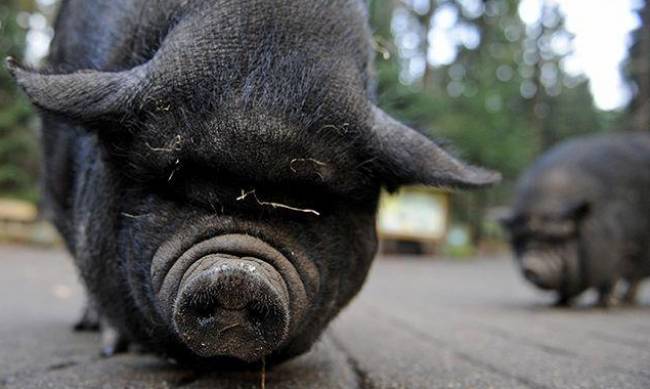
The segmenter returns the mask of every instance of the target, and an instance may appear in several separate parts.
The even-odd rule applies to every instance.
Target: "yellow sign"
[[[407,187],[394,194],[383,193],[380,204],[378,219],[378,228],[381,237],[385,239],[441,240],[445,238],[448,222],[448,194],[430,188],[414,187]]]
[[[38,215],[37,208],[32,204],[24,201],[0,198],[0,221],[31,222],[35,221]]]

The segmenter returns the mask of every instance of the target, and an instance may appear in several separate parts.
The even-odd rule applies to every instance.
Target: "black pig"
[[[29,70],[8,59],[8,69],[43,116],[44,188],[46,203],[72,254],[92,300],[112,332],[108,353],[124,338],[178,359],[209,363],[233,359],[249,362],[261,359],[281,360],[306,351],[333,317],[360,290],[376,250],[375,215],[381,186],[393,189],[409,183],[467,188],[484,186],[498,180],[498,174],[462,164],[421,135],[390,118],[372,103],[371,50],[366,4],[359,0],[193,0],[67,0],[62,3],[51,54],[44,71]]]
[[[607,306],[618,299],[613,293],[618,280],[625,280],[627,289],[622,297],[625,302],[633,302],[640,279],[650,275],[650,133],[620,133],[574,139],[556,146],[541,157],[519,181],[512,214],[503,221],[511,235],[513,250],[525,278],[540,288],[558,292],[557,305],[567,305],[577,295],[589,288],[596,288],[599,293],[599,305]]]

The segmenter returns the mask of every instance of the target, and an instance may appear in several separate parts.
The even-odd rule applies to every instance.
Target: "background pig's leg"
[[[626,304],[633,304],[636,302],[636,298],[637,294],[639,288],[640,280],[629,280],[628,283],[627,288],[624,295],[623,296],[622,302]]]
[[[609,282],[602,285],[598,288],[599,297],[598,299],[597,306],[604,308],[607,308],[617,304],[618,302],[614,293],[617,282],[616,280]]]
[[[100,320],[99,313],[95,305],[90,298],[87,298],[80,319],[74,324],[73,329],[76,331],[98,331],[100,328]]]
[[[105,357],[109,357],[119,353],[128,351],[129,343],[130,343],[127,337],[104,319],[101,319],[101,355]]]
[[[557,298],[557,299],[554,304],[555,307],[567,307],[570,305],[572,297],[566,294],[562,293],[560,293]]]

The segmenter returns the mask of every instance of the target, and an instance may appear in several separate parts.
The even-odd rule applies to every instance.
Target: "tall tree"
[[[650,130],[650,1],[644,0],[638,12],[641,23],[640,27],[632,33],[633,44],[630,49],[626,70],[629,79],[635,87],[635,95],[628,109],[628,126],[630,129],[643,130]]]
[[[9,74],[2,68],[0,72],[0,195],[17,197],[35,200],[36,196],[36,177],[38,169],[36,137],[34,132],[33,117],[27,101],[17,89]],[[21,0],[6,0],[0,7],[0,59],[9,56],[22,57],[25,49],[25,36],[27,32],[29,21],[29,12],[35,10],[35,5],[33,1]]]

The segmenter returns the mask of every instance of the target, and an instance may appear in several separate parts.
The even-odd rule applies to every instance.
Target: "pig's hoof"
[[[625,295],[622,299],[619,304],[622,306],[624,306],[629,307],[637,305],[636,296],[631,296]]]
[[[99,315],[97,311],[91,303],[87,303],[84,308],[81,316],[79,320],[74,324],[73,329],[75,331],[99,331],[100,327],[100,320]]]
[[[114,355],[128,351],[129,341],[127,337],[114,327],[102,320],[101,329],[101,357],[110,357]]]
[[[639,285],[639,281],[631,281],[629,284],[627,289],[623,297],[621,302],[623,305],[630,306],[636,305],[638,291]]]
[[[128,350],[133,353],[139,354],[143,354],[141,355],[152,353],[152,350],[147,347],[147,346],[137,343],[130,343],[128,347]]]
[[[613,296],[604,296],[599,298],[596,304],[596,307],[599,308],[606,309],[618,306],[620,305],[620,300]]]
[[[555,302],[553,305],[553,307],[560,308],[567,308],[570,306],[571,300],[569,297],[564,296],[560,296]]]

